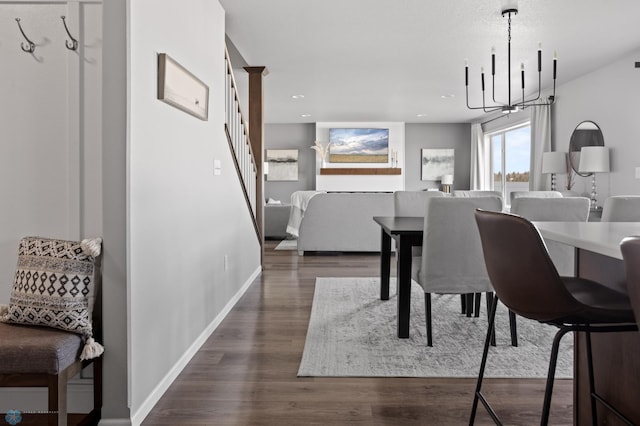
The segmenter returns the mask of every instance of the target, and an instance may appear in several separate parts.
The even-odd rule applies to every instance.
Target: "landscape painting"
[[[331,128],[329,131],[329,140],[330,144],[329,159],[330,163],[387,163],[389,152],[389,128]]]
[[[421,181],[434,181],[441,180],[443,175],[454,175],[454,149],[422,149],[421,162],[422,160],[422,168]]]
[[[272,150],[267,150],[266,159],[268,163],[268,168],[267,181],[298,181],[298,150],[292,149],[270,149]]]

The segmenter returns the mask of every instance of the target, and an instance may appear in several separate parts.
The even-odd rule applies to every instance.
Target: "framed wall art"
[[[331,128],[329,131],[329,140],[330,144],[329,153],[329,161],[332,163],[387,163],[389,160],[389,128]]]
[[[454,149],[421,149],[421,162],[422,166],[421,181],[436,181],[441,180],[443,175],[454,175]]]
[[[158,88],[157,95],[158,99],[200,119],[206,121],[208,120],[208,107],[209,87],[189,71],[165,53],[158,53]]]
[[[268,168],[267,181],[298,181],[298,149],[267,149],[266,159],[268,163]]]

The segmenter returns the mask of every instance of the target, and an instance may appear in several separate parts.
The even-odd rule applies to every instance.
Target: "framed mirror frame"
[[[570,139],[568,152],[569,162],[573,170],[578,175],[584,177],[591,176],[593,173],[583,173],[579,172],[579,166],[581,149],[586,146],[604,146],[604,140],[602,132],[598,125],[595,122],[587,120],[582,122],[577,125],[572,134]]]

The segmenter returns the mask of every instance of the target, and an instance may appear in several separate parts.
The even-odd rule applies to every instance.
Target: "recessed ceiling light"
[[[453,98],[456,96],[453,94],[444,94],[446,95],[441,95],[442,100],[443,99],[448,99]]]
[[[301,94],[297,94],[295,95],[291,95],[292,99],[303,99],[305,96]]]
[[[418,116],[417,117],[423,118],[421,117],[425,117],[428,115],[425,113],[420,113],[416,115]]]
[[[301,117],[306,118],[311,117],[311,114],[305,113],[306,114],[301,114]]]

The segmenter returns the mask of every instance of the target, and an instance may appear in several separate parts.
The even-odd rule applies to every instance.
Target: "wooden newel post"
[[[248,74],[249,91],[248,104],[248,118],[249,136],[253,153],[256,163],[257,174],[256,191],[256,218],[261,238],[261,265],[264,254],[264,175],[263,171],[264,153],[264,108],[263,85],[263,77],[267,74],[266,67],[262,66],[254,67],[243,67]]]

